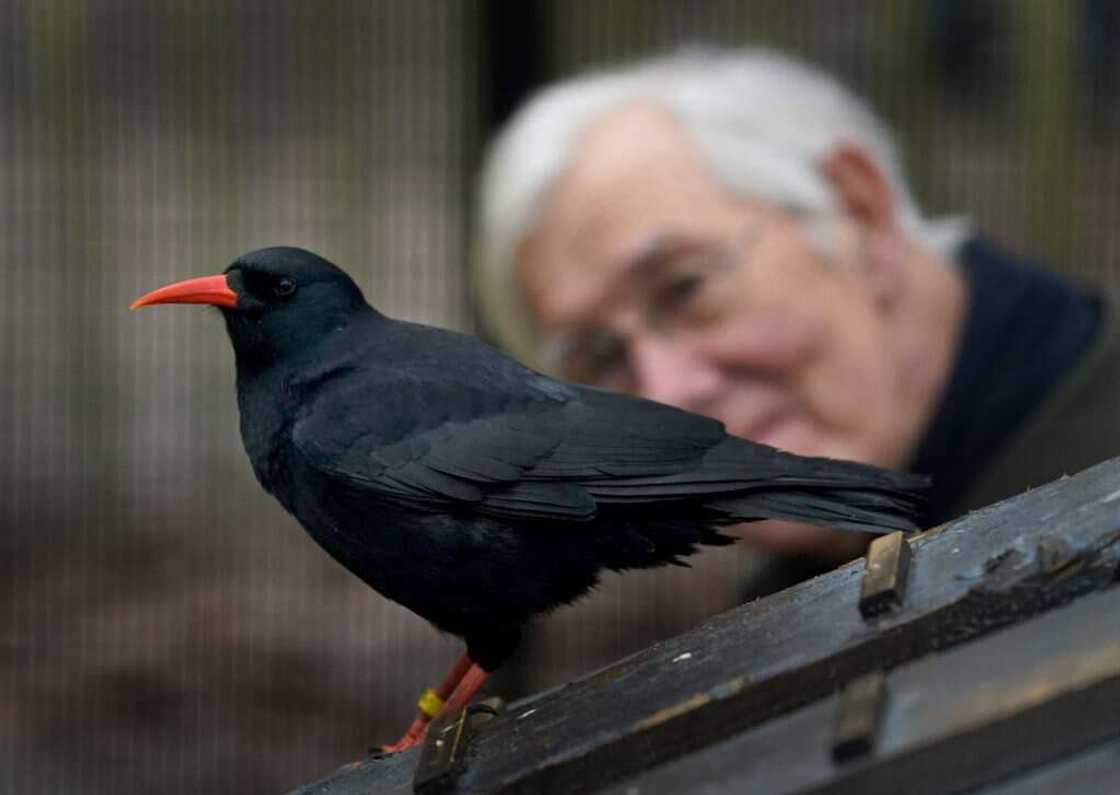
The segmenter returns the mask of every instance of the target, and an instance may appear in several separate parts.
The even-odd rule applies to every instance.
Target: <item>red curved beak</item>
[[[177,303],[192,304],[206,304],[233,309],[237,303],[237,294],[229,288],[225,273],[186,280],[168,285],[155,290],[134,301],[130,306],[132,310],[155,304]]]

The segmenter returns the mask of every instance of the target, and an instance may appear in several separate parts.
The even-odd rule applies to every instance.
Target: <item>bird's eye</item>
[[[296,289],[295,281],[287,277],[282,277],[275,282],[273,286],[273,292],[277,297],[284,298],[292,295]]]

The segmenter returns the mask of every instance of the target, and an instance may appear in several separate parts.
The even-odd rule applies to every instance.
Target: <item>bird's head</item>
[[[331,333],[347,326],[357,314],[372,311],[357,286],[345,272],[316,254],[299,248],[273,247],[250,252],[238,258],[220,274],[190,279],[165,286],[145,295],[132,304],[133,309],[156,304],[177,303],[209,304],[221,309],[240,366],[251,368],[265,367],[276,361],[305,352]]]

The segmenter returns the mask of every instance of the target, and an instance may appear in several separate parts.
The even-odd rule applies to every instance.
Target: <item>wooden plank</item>
[[[825,696],[854,677],[950,647],[1066,603],[1115,582],[1120,561],[1120,459],[1115,459],[916,536],[910,543],[912,555],[905,602],[899,610],[869,622],[857,610],[864,564],[860,560],[793,588],[720,615],[691,632],[652,647],[585,678],[514,705],[487,725],[473,741],[458,791],[582,792],[709,744]],[[368,765],[367,788],[379,788],[377,765]]]
[[[1120,589],[1113,588],[989,637],[896,669],[887,679],[890,692],[874,752],[857,762],[837,764],[832,757],[829,717],[837,711],[837,695],[621,783],[611,793],[633,795],[674,792],[729,793],[890,795],[903,790],[909,795],[961,792],[1060,757],[1102,739],[1120,736]]]
[[[1093,746],[1057,761],[1012,777],[976,791],[975,795],[1089,795],[1115,795],[1120,775],[1120,738]],[[414,750],[383,759],[366,759],[346,765],[333,773],[300,789],[301,795],[364,795],[375,792],[379,795],[409,795],[413,792],[412,773],[419,752]],[[620,791],[629,792],[624,786]]]
[[[1120,786],[1120,739],[1092,746],[1080,752],[977,791],[974,795],[1115,795]]]
[[[413,795],[413,776],[419,755],[419,748],[384,757],[367,757],[347,764],[319,780],[303,785],[291,795],[367,795],[372,792],[381,795]]]

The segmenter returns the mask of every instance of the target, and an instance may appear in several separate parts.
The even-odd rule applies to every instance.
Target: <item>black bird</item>
[[[851,462],[799,457],[728,435],[719,421],[646,400],[557,381],[522,366],[473,337],[388,318],[372,308],[345,272],[310,251],[277,246],[245,254],[220,274],[168,285],[137,300],[132,308],[159,303],[206,303],[220,307],[234,349],[242,439],[258,480],[334,558],[376,590],[465,641],[467,649],[440,689],[424,695],[417,718],[393,751],[418,743],[439,708],[460,709],[514,649],[523,624],[535,614],[574,600],[594,586],[600,572],[678,563],[701,545],[725,545],[733,540],[717,531],[721,525],[776,517],[854,531],[911,530],[924,479]]]

